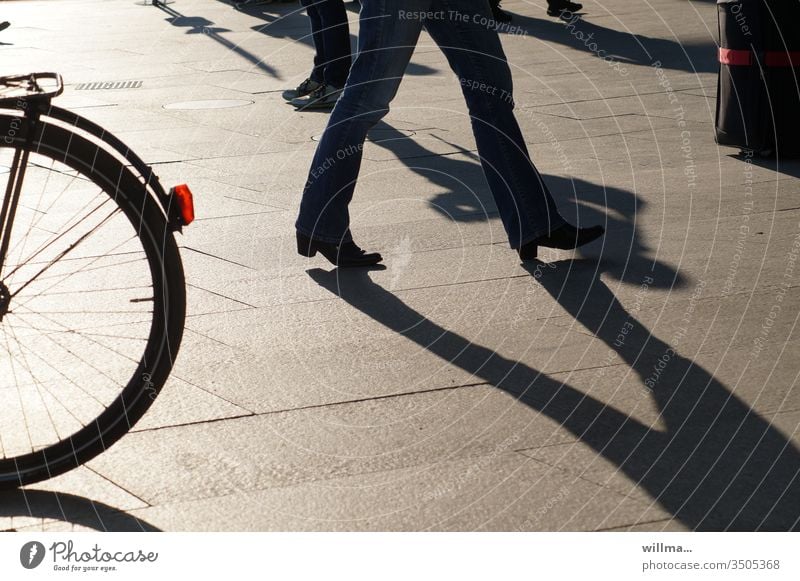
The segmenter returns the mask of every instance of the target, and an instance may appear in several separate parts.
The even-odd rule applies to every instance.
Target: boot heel
[[[517,251],[521,260],[532,260],[537,258],[538,252],[538,245],[532,242],[524,245]]]
[[[297,250],[299,255],[306,257],[313,257],[317,254],[317,250],[314,245],[312,240],[300,234],[297,234]]]

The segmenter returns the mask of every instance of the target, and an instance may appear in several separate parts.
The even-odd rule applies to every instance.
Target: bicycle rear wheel
[[[124,435],[147,410],[169,374],[181,340],[185,311],[185,291],[182,265],[167,218],[141,178],[134,174],[121,158],[96,141],[56,124],[40,122],[35,130],[7,256],[0,275],[0,488],[13,487],[52,477],[86,462]],[[25,146],[25,124],[17,117],[0,114],[0,196],[5,196],[15,152]]]

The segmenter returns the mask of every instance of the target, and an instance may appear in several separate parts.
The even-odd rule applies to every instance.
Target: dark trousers
[[[343,0],[301,0],[301,4],[305,7],[311,23],[312,36],[315,49],[314,68],[310,76],[316,82],[328,84],[341,88],[345,84],[351,64],[350,37],[346,11]]]

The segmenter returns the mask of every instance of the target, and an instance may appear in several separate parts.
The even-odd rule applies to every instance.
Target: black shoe
[[[587,228],[579,228],[567,223],[545,236],[542,236],[521,246],[518,250],[519,257],[523,260],[531,260],[537,258],[537,251],[539,246],[560,249],[574,249],[589,243],[600,237],[604,234],[604,228],[598,225]]]
[[[4,30],[10,26],[10,22],[6,21],[2,21],[4,22],[0,22],[0,31]]]
[[[318,251],[333,264],[339,267],[355,267],[372,266],[382,261],[382,256],[378,253],[367,253],[351,241],[336,244],[323,242],[311,239],[297,232],[297,248],[300,255],[308,257],[314,257]]]
[[[304,97],[298,97],[289,102],[300,110],[313,109],[333,109],[344,89],[338,88],[330,84],[321,84],[318,88],[308,95]]]
[[[297,98],[304,97],[311,94],[324,84],[313,80],[309,77],[294,89],[283,91],[282,96],[287,102]]]
[[[495,3],[492,3],[492,9],[493,17],[495,21],[503,23],[507,23],[512,21],[512,15],[499,7],[499,2]]]
[[[557,2],[549,3],[547,13],[549,16],[556,17],[561,17],[562,12],[566,11],[570,13],[574,13],[580,11],[583,7],[581,4],[569,1],[565,1],[563,2]]]

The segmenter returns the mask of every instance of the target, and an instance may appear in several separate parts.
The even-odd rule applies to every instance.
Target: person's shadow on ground
[[[796,530],[800,516],[800,454],[792,443],[706,371],[680,355],[628,313],[597,274],[595,266],[581,261],[560,261],[554,269],[531,263],[528,268],[539,273],[530,284],[541,284],[582,326],[609,346],[652,389],[641,386],[659,409],[666,428],[660,431],[567,384],[551,379],[540,371],[473,342],[426,318],[371,280],[368,271],[360,269],[310,270],[309,275],[319,284],[376,321],[478,379],[516,396],[519,401],[551,418],[600,455],[614,463],[620,471],[689,528],[696,530]],[[653,370],[665,356],[669,361],[655,382],[650,381]],[[627,329],[626,340],[618,345],[623,326]]]
[[[277,38],[285,38],[313,48],[313,39],[308,18],[303,7],[298,3],[281,3],[275,4],[248,6],[242,7],[241,12],[264,21],[264,24],[253,25],[250,30]],[[155,5],[167,14],[167,22],[173,26],[186,29],[186,34],[204,35],[241,57],[263,72],[280,80],[280,72],[263,57],[245,48],[244,43],[236,43],[224,37],[221,33],[231,33],[230,29],[218,26],[212,21],[202,16],[185,15],[171,5]],[[412,75],[426,75],[435,73],[436,69],[421,64],[411,63],[407,72]],[[353,55],[355,55],[357,38],[351,34],[351,44]],[[351,2],[349,10],[355,10]],[[307,68],[311,70],[311,62]]]
[[[689,528],[699,530],[792,530],[800,528],[800,454],[794,445],[707,371],[678,353],[678,347],[659,339],[619,302],[601,276],[602,272],[622,282],[654,288],[674,288],[686,285],[685,277],[665,263],[652,260],[635,224],[646,204],[633,193],[576,179],[545,177],[557,199],[570,196],[583,223],[605,223],[608,235],[588,248],[588,255],[601,248],[603,259],[562,260],[544,267],[539,261],[526,264],[533,285],[540,285],[591,335],[603,341],[638,378],[643,399],[652,399],[666,428],[658,430],[593,397],[550,378],[538,370],[469,341],[411,309],[396,296],[372,282],[366,270],[308,271],[315,281],[373,319],[470,374],[518,397],[522,402],[552,418],[607,460]],[[436,210],[457,221],[482,221],[495,214],[476,155],[462,150],[467,159],[435,155],[423,145],[384,123],[371,134],[371,141],[395,153],[405,165],[445,191],[435,195],[430,205]],[[625,260],[621,262],[608,258],[607,248],[625,248]]]
[[[546,175],[544,180],[552,193],[562,215],[570,222],[581,225],[602,224],[606,230],[604,238],[590,247],[589,252],[602,247],[623,248],[627,251],[624,263],[603,260],[603,270],[615,278],[639,286],[645,277],[653,278],[650,287],[676,289],[687,285],[685,277],[665,263],[649,258],[651,249],[636,228],[637,219],[647,210],[647,203],[631,191],[603,184],[596,184],[583,179]],[[437,191],[428,203],[433,210],[453,221],[467,223],[482,222],[499,216],[484,176],[477,153],[455,144],[448,143],[433,134],[430,138],[431,147],[434,140],[444,143],[461,155],[439,155],[425,146],[420,135],[409,136],[382,120],[368,135],[369,142],[389,151],[410,170],[425,178]],[[369,158],[370,152],[366,150],[365,157]]]
[[[521,28],[525,35],[603,57],[609,57],[622,64],[651,66],[658,61],[663,68],[696,73],[718,72],[716,44],[711,40],[704,42],[683,42],[641,35],[628,31],[605,27],[573,15],[567,15],[565,19],[539,18],[515,13],[511,25]]]

